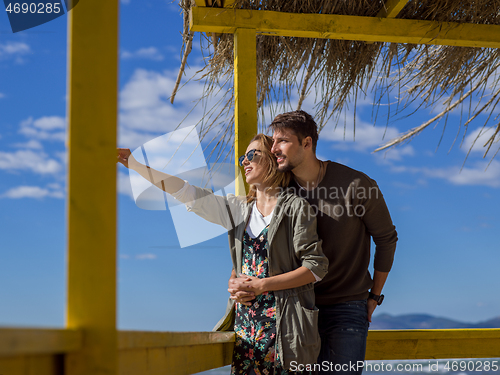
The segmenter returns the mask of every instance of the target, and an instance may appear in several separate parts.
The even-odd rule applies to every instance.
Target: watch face
[[[377,302],[377,305],[381,305],[384,299],[384,295],[376,295],[371,292],[370,291],[369,297]]]

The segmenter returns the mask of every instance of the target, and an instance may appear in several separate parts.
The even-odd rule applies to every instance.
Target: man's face
[[[299,165],[303,160],[303,153],[304,151],[301,143],[298,138],[292,130],[284,128],[275,131],[273,135],[273,145],[270,151],[276,156],[278,165],[278,170],[282,172],[291,171]]]

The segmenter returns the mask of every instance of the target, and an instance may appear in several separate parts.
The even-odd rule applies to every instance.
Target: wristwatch
[[[369,292],[369,298],[375,300],[377,303],[377,305],[381,305],[384,299],[384,294],[378,295],[373,294],[375,293]]]

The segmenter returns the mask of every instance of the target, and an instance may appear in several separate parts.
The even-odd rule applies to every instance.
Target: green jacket
[[[285,191],[280,194],[268,231],[269,248],[268,252],[269,268],[269,275],[273,276],[294,270],[302,266],[309,269],[322,279],[328,271],[328,260],[321,251],[321,242],[317,235],[315,213],[304,199]],[[312,283],[301,287],[273,292],[276,298],[277,336],[278,351],[284,368],[289,369],[292,361],[296,364],[311,364],[316,363],[321,343],[318,331],[318,310],[315,306],[314,288]],[[252,204],[246,203],[246,197],[229,195],[225,198],[215,195],[211,190],[196,188],[196,198],[187,209],[212,222],[224,226],[228,231],[230,250],[234,269],[237,275],[241,274],[243,237],[251,212]],[[229,299],[225,316],[221,319],[214,329],[218,331],[229,331],[234,329],[234,301]]]

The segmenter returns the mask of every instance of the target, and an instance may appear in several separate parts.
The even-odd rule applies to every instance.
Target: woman
[[[327,273],[328,261],[321,251],[321,242],[317,237],[315,216],[307,202],[284,189],[289,181],[291,175],[278,172],[275,157],[270,151],[273,142],[271,137],[260,134],[252,139],[244,155],[239,158],[240,165],[244,168],[246,181],[250,186],[250,192],[246,197],[230,195],[226,198],[214,195],[211,190],[195,187],[180,179],[154,170],[137,162],[128,149],[118,149],[118,161],[127,167],[133,169],[162,189],[184,203],[189,210],[210,221],[223,226],[228,230],[233,269],[236,275],[244,276],[247,289],[257,296],[248,306],[230,300],[225,316],[213,330],[235,330],[236,337],[231,374],[289,374],[300,365],[314,364],[319,353],[320,341],[317,326],[317,310],[314,305],[314,282],[321,279]]]

